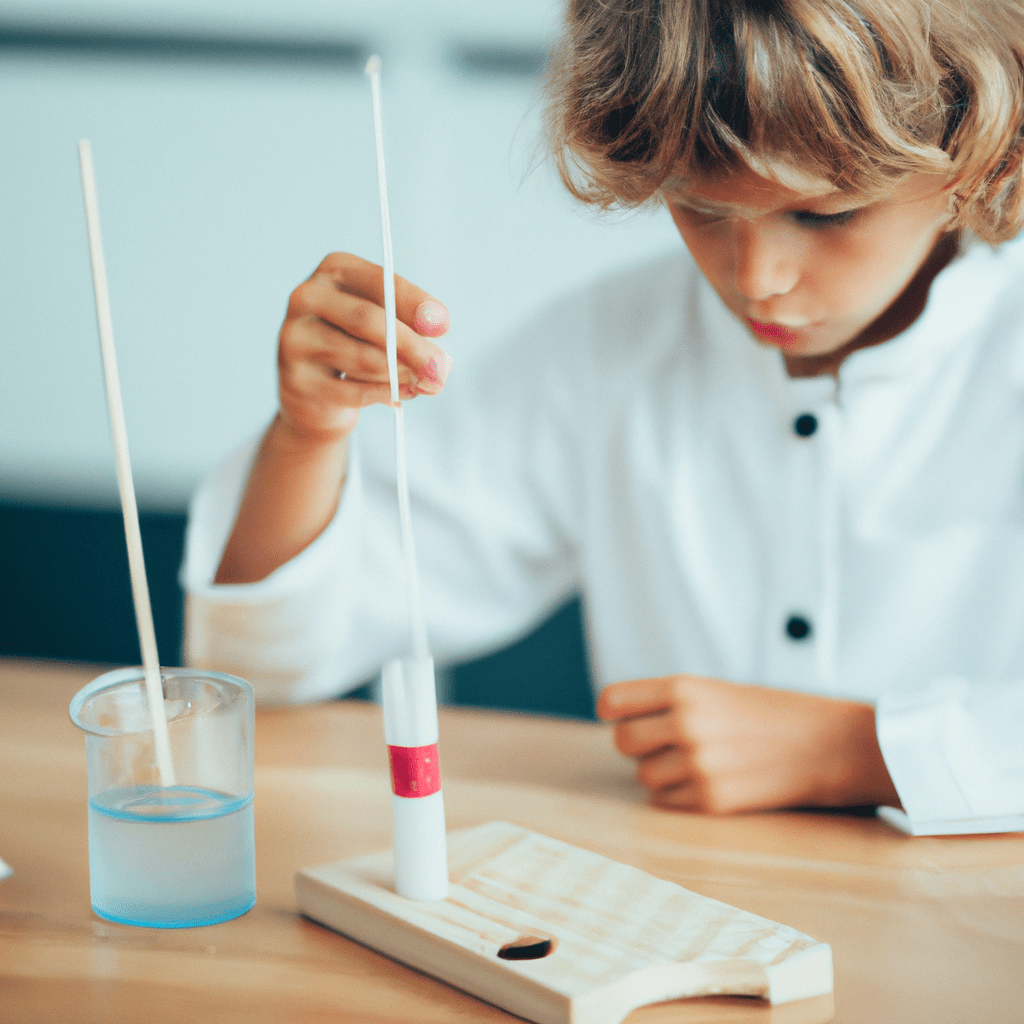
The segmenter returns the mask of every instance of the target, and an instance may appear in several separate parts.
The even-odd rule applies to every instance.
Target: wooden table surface
[[[102,669],[0,659],[0,855],[16,872],[0,884],[0,1023],[110,1024],[331,1022],[367,1024],[516,1021],[511,1015],[376,954],[297,915],[293,891],[295,869],[382,848],[389,842],[389,787],[379,708],[356,702],[258,711],[256,738],[257,906],[243,918],[206,928],[157,931],[110,924],[92,914],[88,897],[85,742],[66,714],[70,697]],[[602,725],[445,708],[441,717],[441,758],[449,828],[505,819],[633,865],[698,892],[791,926],[832,945],[835,967],[835,1021],[847,1024],[1020,1024],[1024,1021],[1024,835],[908,839],[874,818],[808,813],[760,814],[717,819],[650,808]],[[671,1003],[634,1012],[629,1023],[803,1024],[828,1018],[820,1004],[772,1008],[757,1000],[735,998]]]

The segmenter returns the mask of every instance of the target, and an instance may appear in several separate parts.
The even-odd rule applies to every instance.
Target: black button
[[[785,628],[789,637],[795,640],[804,640],[811,634],[812,628],[810,622],[806,619],[800,616],[794,615],[787,620]]]
[[[808,437],[814,434],[818,426],[817,418],[813,414],[806,413],[798,416],[794,422],[793,427],[796,434],[802,437]]]

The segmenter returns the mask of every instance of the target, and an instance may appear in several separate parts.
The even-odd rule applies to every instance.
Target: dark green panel
[[[580,602],[574,600],[553,615],[550,619],[521,641],[491,655],[457,667],[452,672],[450,696],[452,703],[480,707],[594,719],[594,700],[586,656]]]
[[[0,503],[0,655],[131,665],[141,662],[135,624],[122,519],[118,511]],[[579,601],[571,602],[523,640],[486,657],[452,669],[450,703],[585,718],[593,718],[593,700],[585,653]],[[183,552],[185,513],[142,512],[140,522],[160,657],[163,664],[179,664],[182,644],[183,596],[176,580]],[[365,689],[352,696],[367,696]]]
[[[133,609],[124,530],[120,511],[0,504],[0,654],[120,664],[139,664],[141,660]],[[184,601],[176,578],[182,554],[186,514],[140,512],[140,523],[160,658],[164,664],[178,664],[180,657]]]

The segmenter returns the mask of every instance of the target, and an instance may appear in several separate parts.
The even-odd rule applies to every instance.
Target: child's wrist
[[[349,436],[358,418],[358,410],[352,410],[351,422],[342,421],[339,425],[328,428],[320,426],[311,426],[300,423],[283,410],[279,409],[268,432],[275,447],[283,453],[293,457],[305,457],[320,458],[343,452],[347,449]]]
[[[830,744],[836,755],[831,761],[827,797],[822,803],[834,806],[865,805],[886,803],[898,805],[898,798],[878,743],[875,725],[875,710],[873,705],[854,701],[838,701],[836,709],[839,713],[836,723],[837,731]]]

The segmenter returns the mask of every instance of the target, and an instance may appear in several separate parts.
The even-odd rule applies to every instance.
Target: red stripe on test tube
[[[438,747],[435,743],[418,747],[388,746],[393,793],[402,797],[411,798],[426,797],[441,790],[438,755]]]

